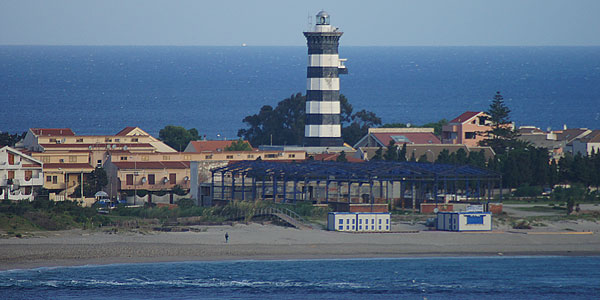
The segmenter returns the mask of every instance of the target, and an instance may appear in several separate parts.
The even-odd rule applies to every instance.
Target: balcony
[[[33,177],[28,180],[24,179],[18,179],[18,184],[21,186],[43,186],[44,182],[44,178],[41,176],[39,177]]]

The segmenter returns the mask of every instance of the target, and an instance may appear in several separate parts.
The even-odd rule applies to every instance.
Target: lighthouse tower
[[[312,32],[303,32],[307,40],[308,53],[306,108],[305,137],[305,146],[314,147],[339,147],[344,145],[341,135],[339,90],[340,84],[338,74],[347,74],[347,70],[343,64],[346,59],[340,59],[338,53],[339,40],[343,33],[336,28],[330,25],[330,18],[328,12],[320,11],[316,16],[316,24]]]

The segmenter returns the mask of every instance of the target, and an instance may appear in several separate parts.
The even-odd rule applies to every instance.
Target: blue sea
[[[52,46],[0,46],[0,131],[21,132],[31,127],[69,127],[79,134],[112,134],[127,126],[139,126],[155,136],[160,129],[169,124],[196,128],[210,139],[218,137],[235,138],[245,116],[256,113],[264,105],[273,105],[296,92],[306,93],[306,47],[176,47]],[[348,58],[349,74],[341,77],[341,91],[355,108],[373,111],[387,123],[397,122],[419,124],[445,119],[451,119],[468,110],[486,110],[496,91],[501,91],[517,125],[533,125],[543,128],[559,129],[565,124],[570,127],[600,128],[600,47],[346,47],[342,43],[339,50],[341,58]]]
[[[0,294],[5,299],[346,299],[542,299],[598,299],[600,292],[600,257],[468,257],[464,258],[429,258],[318,260],[256,261],[188,262],[44,268],[28,270],[0,271]]]

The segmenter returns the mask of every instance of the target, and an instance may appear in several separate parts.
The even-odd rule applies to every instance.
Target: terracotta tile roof
[[[129,127],[126,127],[116,134],[116,136],[125,136],[132,131],[138,127],[127,126]]]
[[[467,121],[472,118],[481,113],[482,112],[467,111],[449,122],[450,123],[463,123]]]
[[[59,168],[66,169],[80,169],[87,170],[94,169],[90,164],[86,163],[44,163],[43,165],[44,169],[55,169]]]
[[[109,145],[117,145],[117,147],[121,147],[126,146],[129,148],[153,148],[151,144],[147,143],[120,143],[86,144],[80,143],[62,144],[58,144],[50,143],[48,144],[39,144],[44,148],[70,148],[74,147],[81,148],[89,148],[91,145],[95,149],[101,148],[105,148]]]
[[[190,167],[190,161],[157,161],[155,162],[114,162],[112,163],[120,169],[186,169]]]
[[[75,133],[69,128],[30,128],[31,131],[37,136],[75,136]]]
[[[221,140],[209,141],[203,140],[201,141],[192,141],[190,142],[195,150],[195,152],[215,152],[224,151],[224,149],[232,144],[235,140],[219,141]],[[248,141],[243,141],[247,143],[252,147]]]
[[[441,141],[432,133],[410,133],[376,133],[372,134],[383,146],[387,146],[391,140],[395,140],[395,144],[441,144]]]

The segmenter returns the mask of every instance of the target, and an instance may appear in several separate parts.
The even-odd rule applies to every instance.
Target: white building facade
[[[33,201],[35,189],[43,187],[44,180],[44,175],[41,161],[35,159],[30,156],[10,147],[6,146],[0,149],[0,200],[10,200],[17,201],[24,200]]]
[[[342,212],[330,212],[328,215],[328,230],[333,231],[356,232],[382,232],[391,231],[391,222],[390,213],[364,213]]]

